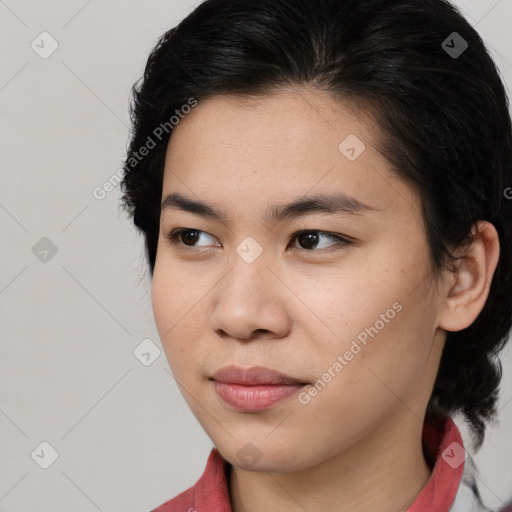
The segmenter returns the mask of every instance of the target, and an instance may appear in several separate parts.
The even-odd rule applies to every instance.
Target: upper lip
[[[212,379],[219,382],[246,385],[260,385],[307,384],[299,379],[281,373],[275,370],[259,366],[256,366],[245,369],[237,366],[227,366],[218,370],[212,375]]]

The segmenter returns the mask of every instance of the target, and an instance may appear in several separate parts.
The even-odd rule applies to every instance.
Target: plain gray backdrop
[[[145,265],[142,241],[119,206],[120,189],[104,186],[120,169],[128,140],[130,87],[142,75],[145,62],[158,37],[181,20],[199,3],[187,0],[152,0],[143,2],[112,0],[75,0],[64,2],[0,0],[0,147],[1,169],[0,208],[2,266],[0,272],[1,343],[0,374],[0,511],[145,512],[192,486],[203,472],[212,444],[187,407],[171,374],[155,328],[150,298],[150,279]],[[512,494],[512,362],[510,345],[502,355],[504,370],[498,425],[490,428],[484,445],[475,458],[480,471],[479,486],[487,504],[495,508]],[[466,0],[455,2],[486,41],[510,91],[512,82],[512,0]],[[102,199],[93,193],[99,187],[106,191]]]

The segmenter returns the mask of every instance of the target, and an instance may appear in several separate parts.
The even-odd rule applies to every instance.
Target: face
[[[190,202],[168,201],[162,212],[152,288],[152,304],[158,332],[172,372],[192,412],[223,456],[236,466],[247,469],[273,471],[303,470],[348,450],[392,424],[419,422],[429,399],[444,340],[438,327],[439,298],[434,291],[418,194],[397,176],[378,151],[376,125],[372,120],[324,92],[304,90],[286,90],[252,99],[221,95],[203,101],[175,128],[167,148],[162,201],[172,194],[180,194]],[[221,368],[232,365],[246,369],[255,366],[270,368],[306,384],[300,387],[281,386],[282,398],[257,410],[256,402],[236,406],[222,398],[211,376]],[[207,204],[212,211],[196,208],[191,202]],[[286,204],[309,200],[287,211]],[[234,385],[227,393],[237,394]]]

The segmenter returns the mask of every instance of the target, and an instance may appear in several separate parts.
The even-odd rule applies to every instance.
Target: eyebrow
[[[323,213],[341,215],[361,215],[380,210],[364,203],[355,198],[340,192],[328,194],[319,194],[311,196],[302,196],[289,203],[283,204],[276,204],[269,206],[263,217],[263,222],[272,225],[276,224],[286,219],[293,219],[316,213]],[[191,199],[179,193],[175,192],[166,196],[161,206],[161,212],[171,209],[181,210],[225,223],[228,223],[228,216],[225,210],[198,200]]]

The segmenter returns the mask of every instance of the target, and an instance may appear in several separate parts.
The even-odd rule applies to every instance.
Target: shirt
[[[483,505],[475,481],[476,470],[470,455],[465,451],[460,433],[450,416],[440,416],[434,423],[424,424],[422,436],[423,444],[427,457],[433,461],[433,470],[430,478],[407,512],[492,512]],[[150,512],[232,512],[229,495],[229,479],[231,464],[223,458],[217,449],[213,448],[210,452],[204,472],[197,482],[190,488]]]

